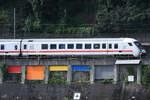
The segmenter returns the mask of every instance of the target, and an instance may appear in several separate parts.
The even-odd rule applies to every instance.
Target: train
[[[32,55],[36,56],[37,55],[56,56],[74,56],[89,55],[87,56],[96,55],[130,55],[136,57],[140,56],[141,55],[146,54],[146,50],[142,47],[141,43],[137,40],[132,38],[61,38],[57,38],[55,39],[0,39],[0,56],[5,56],[3,55],[10,56],[20,56],[18,55],[24,56],[28,56]]]

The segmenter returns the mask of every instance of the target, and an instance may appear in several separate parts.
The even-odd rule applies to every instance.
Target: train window
[[[142,44],[137,41],[134,42],[137,47],[141,49],[143,49],[142,45],[140,45]]]
[[[114,44],[114,49],[118,49],[118,44]]]
[[[94,44],[94,49],[99,49],[100,48],[100,44]]]
[[[27,45],[25,43],[24,48],[25,49],[27,49]]]
[[[76,49],[82,49],[82,44],[76,44]]]
[[[48,44],[42,44],[41,47],[43,49],[48,49]]]
[[[50,49],[56,49],[56,44],[50,44]]]
[[[106,44],[102,44],[102,49],[106,49]]]
[[[17,44],[16,46],[15,44],[14,50],[17,50],[18,48]]]
[[[59,49],[65,49],[65,44],[59,44]]]
[[[67,47],[69,49],[74,49],[74,44],[68,44]]]
[[[85,49],[91,49],[91,44],[85,44]]]
[[[5,48],[4,44],[1,44],[1,50],[4,50]]]
[[[112,49],[112,44],[109,44],[109,49]]]
[[[129,46],[133,46],[132,43],[128,43]]]

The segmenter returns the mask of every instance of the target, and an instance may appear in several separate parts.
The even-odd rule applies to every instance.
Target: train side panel
[[[8,55],[15,56],[20,55],[20,52],[23,56],[34,55],[55,55],[59,56],[74,55],[114,55],[128,55],[139,56],[140,52],[140,50],[134,43],[135,39],[129,38],[108,38],[110,39],[104,38],[100,39],[96,38],[92,39],[83,39],[79,38],[81,39],[23,39],[25,40],[17,39],[0,39],[0,55]],[[21,49],[20,47],[21,45]]]
[[[106,39],[102,41],[101,40],[95,41],[91,41],[85,40],[87,41],[82,41],[77,39],[73,39],[69,42],[63,41],[49,41],[51,40],[42,41],[40,40],[35,42],[33,38],[32,42],[27,41],[27,40],[22,42],[22,54],[25,55],[65,55],[63,56],[68,55],[132,55],[136,56],[138,54],[135,54],[136,48],[132,46],[129,45],[128,42],[121,40],[116,40],[110,41]],[[68,48],[68,45],[71,45],[72,43],[73,47],[72,49]],[[90,45],[90,48],[87,48],[88,45]],[[129,43],[132,43],[131,39]],[[81,46],[83,47],[80,47]]]
[[[39,43],[33,42],[22,42],[22,55],[40,55],[40,52],[38,52],[39,50],[39,45],[40,41]]]
[[[12,42],[14,41],[10,42],[7,42],[3,41],[5,42],[0,42],[0,55],[5,55],[18,56],[20,53],[20,41]]]

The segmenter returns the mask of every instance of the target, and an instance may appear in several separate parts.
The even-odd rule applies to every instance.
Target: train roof
[[[132,38],[56,38],[54,39],[0,39],[0,42],[20,42],[22,40],[24,42],[80,42],[78,41],[82,42],[86,42],[84,41],[88,42],[86,41],[90,42],[105,41],[127,41],[125,42],[138,41]]]
[[[23,39],[0,39],[0,42],[19,42]]]
[[[90,41],[94,42],[101,41],[135,41],[135,39],[129,38],[57,38],[55,39],[23,39],[23,42],[48,42],[46,41],[51,42],[80,42],[78,41],[82,42],[86,41],[90,42]]]

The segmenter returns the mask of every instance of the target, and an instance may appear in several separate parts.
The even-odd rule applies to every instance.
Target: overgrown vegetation
[[[134,75],[135,77],[134,68],[135,67],[127,67],[128,73],[130,75]]]
[[[57,76],[50,78],[48,82],[51,83],[66,83],[67,81],[68,80],[64,80],[59,77],[60,76]]]
[[[16,82],[20,82],[21,77],[21,73],[8,73],[8,65],[7,67],[4,61],[0,66],[1,72],[1,76],[2,74],[3,80],[4,82],[9,81]]]
[[[150,21],[150,10],[149,5],[150,7],[150,1],[146,0],[98,0],[97,16],[96,17],[98,23],[97,28],[99,31],[104,32],[112,32],[110,33],[117,32],[145,32],[143,31],[147,29],[149,30],[147,26],[148,25],[150,24],[149,19]]]
[[[0,66],[1,72],[2,77],[3,75],[3,80],[4,82],[7,77],[7,70],[5,62],[4,64],[3,62]]]
[[[59,72],[55,71],[57,72],[50,72],[49,77],[49,78],[48,82],[51,83],[63,83],[63,84],[67,83],[67,75],[66,77],[67,73],[68,72]]]
[[[150,87],[150,65],[146,66],[143,66],[142,69],[142,84],[145,85],[149,85]]]
[[[6,26],[6,24],[8,24],[12,27],[7,27],[7,31],[8,30],[11,32],[13,32],[13,12],[14,8],[16,8],[16,31],[19,32],[28,34],[29,33],[33,33],[37,34],[40,33],[59,34],[61,33],[66,34],[70,33],[71,34],[81,33],[82,34],[87,34],[91,33],[91,28],[93,28],[93,26],[88,25],[88,26],[84,24],[89,24],[93,23],[93,16],[96,14],[93,12],[97,11],[95,9],[94,3],[95,5],[95,1],[91,0],[86,1],[78,0],[75,1],[71,0],[72,1],[64,0],[66,1],[58,0],[22,0],[20,1],[16,0],[12,2],[12,1],[8,1],[5,3],[7,1],[2,0],[0,2],[0,14],[1,12],[0,19],[0,23],[1,25]]]
[[[8,32],[13,32],[13,9],[16,8],[16,32],[19,33],[26,33],[24,34],[32,33],[36,34],[40,33],[53,34],[74,34],[93,35],[93,33],[98,33],[96,34],[110,32],[110,33],[117,32],[149,32],[150,30],[149,28],[150,24],[150,1],[148,0],[74,0],[38,0],[15,0],[11,1],[7,0],[1,0],[0,3],[0,24],[1,30]],[[95,31],[92,30],[94,29]]]
[[[103,79],[99,81],[104,84],[110,83],[113,83],[115,81],[112,79]]]
[[[44,83],[43,80],[25,80],[25,84],[39,84]]]

